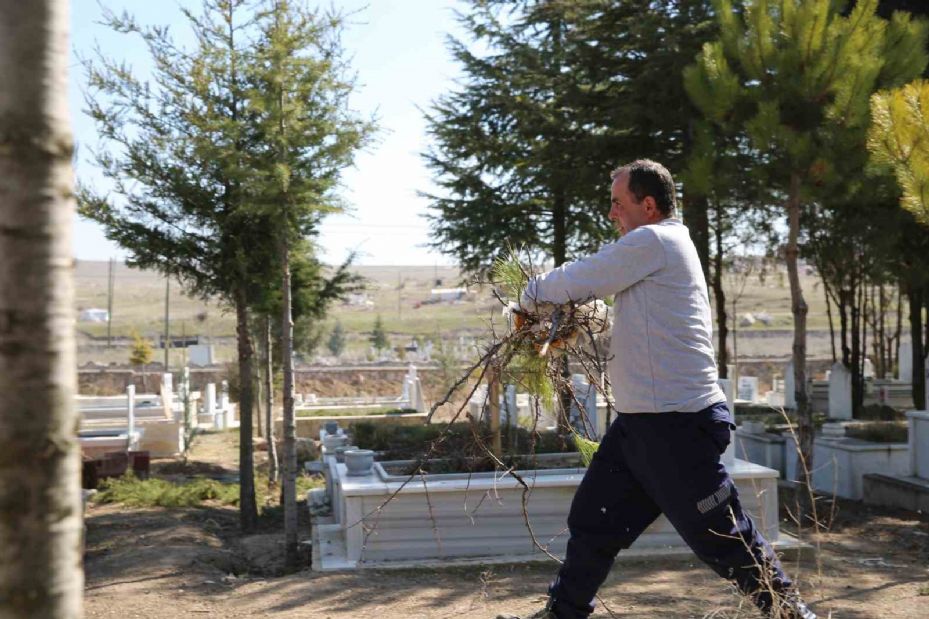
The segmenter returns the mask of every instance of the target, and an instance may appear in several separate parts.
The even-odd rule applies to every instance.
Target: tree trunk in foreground
[[[240,500],[239,506],[240,516],[240,526],[243,532],[253,532],[257,526],[257,510],[254,481],[253,416],[254,398],[253,365],[254,353],[248,326],[248,313],[247,302],[244,290],[240,289],[236,293],[235,305],[237,324],[238,365],[239,375],[239,415],[240,419],[239,436]]]
[[[269,467],[269,484],[277,484],[279,476],[279,463],[274,425],[273,405],[274,401],[273,366],[272,325],[270,316],[265,317],[265,341],[264,345],[265,349],[265,371],[264,375],[266,404],[265,405]]]
[[[806,322],[808,307],[804,299],[799,277],[799,267],[798,263],[799,251],[798,241],[800,224],[800,178],[795,172],[791,177],[787,208],[788,214],[788,241],[785,254],[791,297],[791,305],[794,322],[793,357],[795,388],[795,400],[797,409],[798,473],[800,477],[801,486],[798,490],[801,509],[801,518],[808,513],[811,488],[811,472],[813,465],[813,445],[814,431],[811,408],[808,395],[806,376]]]
[[[289,246],[286,238],[282,243],[281,258],[283,271],[282,294],[282,319],[281,346],[283,381],[283,484],[285,543],[285,564],[288,569],[293,570],[299,568],[298,535],[298,521],[296,499],[296,441],[294,411],[293,337],[293,324],[291,308],[291,278],[289,260]]]
[[[0,139],[0,617],[74,619],[82,618],[82,509],[80,487],[80,459],[75,405],[76,377],[71,230],[74,202],[71,162],[73,148],[67,106],[68,2],[49,0],[0,0]]]

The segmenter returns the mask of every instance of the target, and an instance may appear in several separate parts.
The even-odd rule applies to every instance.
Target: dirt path
[[[553,565],[503,565],[435,570],[384,570],[320,574],[307,571],[280,577],[281,533],[273,517],[265,521],[262,533],[244,538],[238,535],[236,510],[217,506],[200,509],[128,509],[113,505],[89,507],[87,517],[85,616],[118,619],[193,618],[214,617],[225,619],[250,617],[334,619],[491,618],[503,611],[528,613],[540,607]],[[789,565],[792,575],[799,569],[801,586],[821,616],[848,619],[884,618],[919,619],[929,616],[929,517],[917,513],[869,508],[856,502],[840,502],[833,530],[823,536],[820,560]],[[619,562],[601,592],[606,603],[619,617],[655,618],[758,617],[747,608],[739,609],[739,598],[707,568],[691,560]],[[212,441],[229,441],[223,436],[198,445],[200,455],[226,453]],[[602,607],[593,617],[609,617]]]

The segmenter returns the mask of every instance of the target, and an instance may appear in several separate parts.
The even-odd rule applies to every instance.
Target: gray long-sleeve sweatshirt
[[[530,281],[522,300],[525,305],[535,301],[559,304],[614,296],[614,313],[609,370],[616,410],[622,413],[671,412],[695,412],[727,399],[719,386],[712,341],[712,321],[705,281],[697,253],[686,227],[677,219],[669,218],[658,223],[639,227],[593,255],[561,266]]]

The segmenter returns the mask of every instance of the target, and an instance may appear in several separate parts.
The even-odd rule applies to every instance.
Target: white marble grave
[[[532,536],[556,557],[564,553],[567,536],[565,524],[573,495],[585,469],[573,468],[521,471],[517,473],[532,487],[526,499],[533,534],[526,526],[523,510],[524,488],[511,476],[492,473],[429,475],[415,483],[407,483],[407,477],[388,474],[379,462],[367,476],[349,476],[345,465],[336,461],[335,456],[324,455],[324,472],[330,480],[331,516],[312,516],[313,569],[320,571],[374,567],[399,567],[441,565],[474,562],[518,562],[549,559],[532,541]],[[730,470],[745,508],[777,551],[797,547],[797,541],[779,530],[777,504],[776,471],[740,460]],[[690,556],[690,550],[663,516],[650,526],[629,550],[623,551],[619,557]]]
[[[216,387],[215,383],[208,383],[205,387],[204,393],[203,406],[200,416],[198,418],[198,424],[205,427],[220,430],[224,429],[224,419],[222,415],[217,416],[217,410]]]
[[[84,454],[92,457],[114,451],[138,450],[149,451],[152,457],[162,457],[182,454],[185,448],[184,428],[181,409],[176,406],[166,407],[161,395],[151,394],[137,394],[134,385],[128,385],[125,396],[76,396],[76,403],[80,418],[79,436]]]
[[[836,362],[831,367],[829,375],[828,392],[828,414],[830,419],[852,419],[852,376],[850,370],[841,362]]]
[[[427,412],[422,391],[421,379],[417,375],[417,369],[413,364],[409,365],[407,374],[404,379],[401,399],[404,400],[404,408],[414,409],[419,413],[423,413]]]
[[[874,443],[844,436],[829,437],[824,435],[816,437],[814,444],[812,475],[812,482],[814,489],[827,495],[835,494],[840,497],[857,500],[864,499],[864,477],[869,474],[876,473],[891,475],[905,475],[910,467],[908,445],[904,443]],[[785,436],[785,464],[787,479],[792,480],[798,479],[797,458],[798,449],[793,436]]]
[[[192,345],[187,347],[188,363],[192,365],[201,366],[206,366],[213,365],[214,361],[214,351],[212,345]]]
[[[915,511],[929,512],[929,370],[926,375],[927,401],[925,410],[911,410],[906,413],[908,421],[907,470],[903,473],[887,470],[864,476],[864,498],[867,503],[893,506]]]
[[[599,440],[598,431],[599,427],[597,405],[597,391],[596,386],[589,383],[586,376],[582,374],[573,374],[572,378],[573,400],[570,407],[569,420],[572,425],[582,436],[595,440]],[[579,402],[582,408],[577,407]]]
[[[756,402],[759,397],[759,384],[758,377],[752,376],[738,376],[738,399],[749,402]]]
[[[912,361],[913,351],[911,341],[903,341],[899,343],[898,352],[898,365],[897,380],[908,383],[913,381],[913,359]]]
[[[517,394],[515,385],[506,385],[503,391],[503,398],[501,408],[501,424],[513,427],[518,426],[519,418],[519,410]]]
[[[909,430],[909,438],[910,474],[921,479],[929,480],[929,411],[907,411]],[[926,385],[929,387],[929,380]]]

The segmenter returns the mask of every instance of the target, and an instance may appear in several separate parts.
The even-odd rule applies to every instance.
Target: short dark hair
[[[611,178],[615,179],[620,174],[627,173],[629,179],[628,184],[629,190],[635,197],[639,203],[647,196],[652,196],[660,212],[667,217],[672,216],[676,209],[676,188],[670,172],[661,164],[648,159],[639,159],[618,168],[612,172]]]

